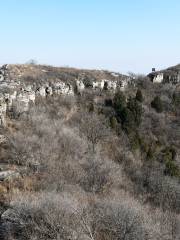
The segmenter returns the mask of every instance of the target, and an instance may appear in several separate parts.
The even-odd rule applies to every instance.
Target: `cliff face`
[[[12,65],[9,66],[5,65],[0,69],[0,124],[5,126],[5,121],[6,113],[9,112],[21,113],[25,111],[28,111],[29,105],[32,101],[33,104],[38,96],[42,97],[46,97],[48,95],[52,95],[53,93],[58,94],[65,94],[72,95],[74,94],[73,87],[69,84],[64,82],[59,79],[55,81],[50,82],[43,78],[43,75],[40,75],[40,70],[37,68],[29,66],[25,66],[19,65],[20,66]]]
[[[5,65],[0,68],[0,124],[5,126],[5,120],[7,112],[21,113],[27,111],[30,103],[34,103],[38,97],[44,97],[55,94],[62,95],[67,95],[74,96],[75,92],[77,93],[82,91],[88,88],[104,90],[110,90],[115,91],[118,87],[123,91],[131,80],[129,77],[116,73],[106,71],[88,70],[83,70],[68,68],[57,68],[48,66],[34,65]]]
[[[172,67],[170,67],[164,70],[159,71],[155,71],[149,74],[148,76],[151,80],[152,82],[157,83],[166,83],[175,84],[175,85],[180,83],[180,64]]]

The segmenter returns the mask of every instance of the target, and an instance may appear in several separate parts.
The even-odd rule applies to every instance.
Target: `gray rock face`
[[[117,88],[117,81],[105,80],[104,81],[104,88],[108,90],[113,90],[114,92]]]
[[[29,98],[27,94],[23,92],[20,92],[17,96],[16,100],[14,104],[14,108],[16,108],[16,111],[20,113],[23,112],[28,111],[29,107]]]
[[[69,84],[67,84],[61,81],[60,81],[58,82],[57,82],[52,85],[53,92],[58,95],[74,95],[74,91],[72,86]]]
[[[76,85],[78,92],[80,92],[84,90],[85,89],[85,85],[82,80],[78,80],[80,79],[76,80]]]
[[[176,65],[178,66],[171,67],[161,71],[153,71],[155,70],[154,68],[152,72],[147,75],[152,82],[155,83],[171,84],[176,85],[180,83],[180,65]]]
[[[52,81],[49,76],[48,80],[43,79],[36,81],[36,78],[33,77],[33,73],[31,74],[32,67],[24,65],[23,67],[13,66],[9,65],[5,65],[0,68],[0,125],[6,126],[6,118],[8,111],[16,115],[20,114],[29,110],[30,103],[35,103],[37,98],[41,97],[44,98],[48,96],[55,95],[67,95],[74,96],[74,87],[67,80],[67,78],[63,81],[58,77]],[[111,73],[109,80],[102,78],[98,80],[95,78],[87,78],[92,82],[91,87],[94,89],[116,91],[117,88],[124,90],[127,86],[129,82],[128,78],[120,80],[120,75],[115,73]],[[89,85],[86,84],[86,77],[84,73],[83,75],[78,77],[74,84],[79,93],[85,90]],[[25,82],[23,76],[25,70],[28,70],[29,77],[28,79],[26,75],[26,80]],[[47,74],[50,70],[47,68],[46,70],[41,70]],[[38,71],[38,67],[37,69],[34,71]],[[114,80],[111,80],[113,76]]]
[[[118,81],[116,79],[114,80],[103,79],[98,81],[97,80],[93,80],[92,83],[92,88],[95,89],[103,90],[117,91],[115,90],[119,89],[123,91],[124,91],[130,82],[131,81],[130,77],[127,77]],[[78,92],[82,92],[86,87],[83,81],[84,80],[76,80],[76,85]],[[114,77],[116,78],[120,75],[114,73],[113,76]]]
[[[0,144],[6,143],[7,142],[7,138],[3,135],[0,135]],[[1,169],[1,168],[0,167],[0,169]]]
[[[0,125],[6,125],[6,115],[8,111],[12,111],[17,114],[25,112],[29,110],[29,104],[31,103],[35,103],[36,99],[36,97],[43,97],[50,96],[55,94],[62,95],[74,95],[74,91],[73,87],[69,84],[67,84],[59,80],[54,83],[51,83],[51,87],[47,82],[47,85],[36,86],[36,84],[34,83],[26,85],[17,80],[9,80],[8,77],[8,65],[5,65],[0,68],[0,91],[2,92],[0,95]]]
[[[8,65],[6,64],[7,65],[3,65],[0,69],[0,82],[4,81],[7,77],[7,75]]]
[[[43,85],[42,87],[39,87],[36,91],[36,95],[42,97],[46,97],[46,89]]]
[[[5,171],[0,172],[0,181],[10,180],[16,178],[18,178],[20,175],[17,171],[9,170]]]
[[[3,81],[4,79],[4,75],[3,77],[2,72],[0,72],[0,81]]]

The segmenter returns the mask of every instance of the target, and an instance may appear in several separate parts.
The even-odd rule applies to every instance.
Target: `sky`
[[[98,69],[104,69],[126,73],[130,71],[136,73],[149,73],[153,67],[160,69],[180,63],[180,0],[5,0],[0,3],[1,12],[0,17],[0,64],[9,63],[25,63],[31,59],[35,59],[40,64],[45,64],[59,66],[65,66],[81,68]]]

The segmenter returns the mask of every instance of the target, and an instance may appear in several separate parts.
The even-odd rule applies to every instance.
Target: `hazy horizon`
[[[159,0],[158,2],[154,0],[146,2],[142,0],[126,1],[120,1],[116,0],[108,1],[96,0],[86,1],[78,0],[74,1],[70,0],[62,1],[54,0],[50,1],[46,0],[34,0],[28,1],[18,0],[7,0],[1,3],[1,40],[0,51],[1,53],[0,64],[9,63],[25,63],[30,59],[35,59],[40,64],[46,64],[56,66],[66,66],[87,69],[104,69],[126,73],[130,71],[137,73],[149,73],[153,67],[159,70],[180,63],[180,58],[177,53],[180,53],[180,32],[179,28],[180,22],[180,2],[177,0],[167,1]]]

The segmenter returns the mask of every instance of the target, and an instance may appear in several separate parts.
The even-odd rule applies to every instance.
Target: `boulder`
[[[84,90],[85,89],[85,85],[82,80],[76,80],[76,86],[78,91],[80,92]]]
[[[67,95],[72,95],[73,97],[74,93],[74,90],[72,86],[73,85],[68,84],[68,90]]]
[[[19,172],[12,170],[6,170],[8,171],[4,171],[0,172],[0,181],[10,180],[16,178],[20,177],[20,176]]]
[[[93,81],[93,88],[96,89],[103,89],[104,88],[105,80],[101,80],[99,81]]]
[[[43,85],[42,87],[40,87],[36,90],[36,94],[42,97],[46,97],[46,89]]]
[[[1,82],[4,81],[4,74],[3,76],[0,72],[0,80]]]
[[[27,93],[29,98],[29,101],[32,101],[34,104],[36,97],[35,92],[32,91]]]
[[[0,135],[0,144],[6,143],[7,142],[7,138],[3,135]]]
[[[117,86],[117,81],[108,80],[104,80],[104,88],[107,90],[116,90]]]
[[[63,83],[65,82],[59,81],[61,82],[57,82],[53,84],[53,91],[55,94],[62,95],[60,94],[65,95],[67,94],[68,95],[74,95],[74,91],[72,86],[69,84]]]

